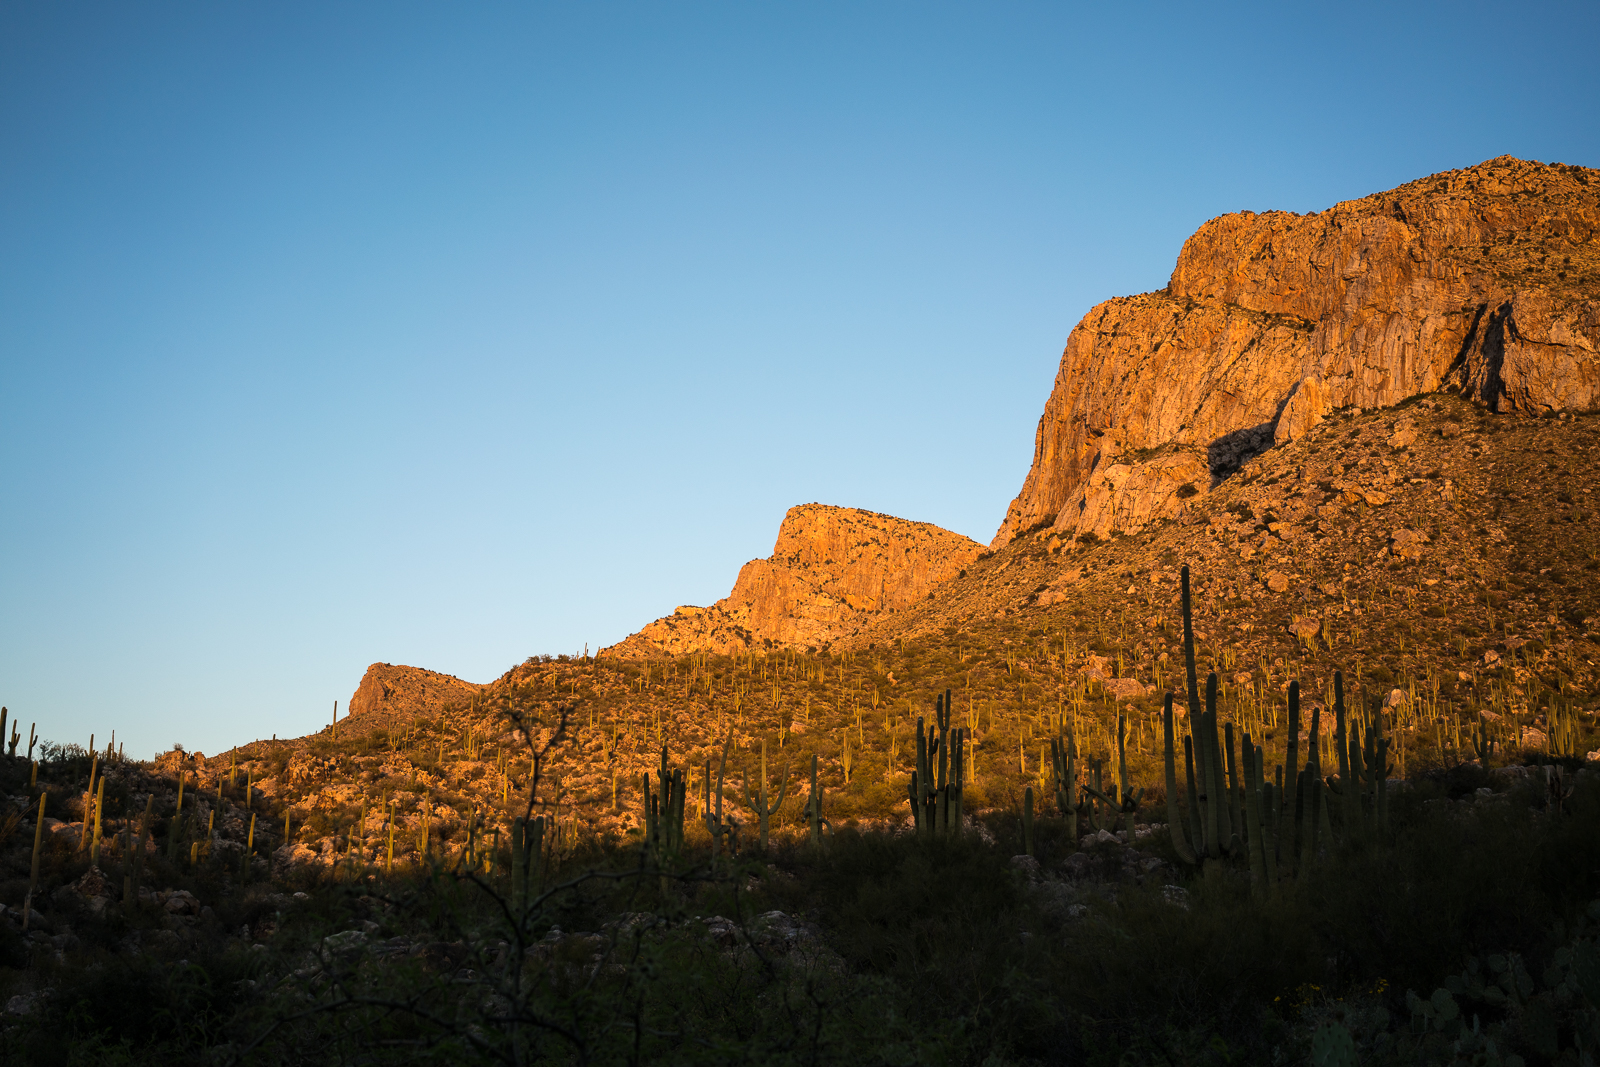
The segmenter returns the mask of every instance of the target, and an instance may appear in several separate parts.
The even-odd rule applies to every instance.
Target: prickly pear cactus
[[[1340,1023],[1330,1023],[1319,1028],[1313,1036],[1310,1063],[1313,1067],[1357,1067],[1358,1062],[1355,1043],[1350,1031]]]

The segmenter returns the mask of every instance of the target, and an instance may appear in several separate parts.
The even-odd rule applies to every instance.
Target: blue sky
[[[0,701],[55,740],[116,736],[142,757],[178,741],[203,750],[319,728],[372,661],[410,663],[485,681],[529,655],[606,644],[679,605],[724,595],[744,560],[768,554],[784,509],[813,499],[931,521],[987,542],[1026,473],[1036,424],[1069,329],[1098,300],[1163,287],[1183,239],[1207,218],[1240,208],[1310,210],[1500,154],[1600,166],[1600,8],[1589,4],[1294,5],[832,4],[49,4],[0,2]]]

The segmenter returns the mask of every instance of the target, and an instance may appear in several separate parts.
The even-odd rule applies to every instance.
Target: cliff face
[[[354,735],[364,734],[403,721],[408,722],[416,716],[437,714],[449,707],[458,707],[467,703],[485,687],[452,676],[410,666],[376,663],[369,666],[348,705],[348,716],[339,720],[341,737],[349,730]]]
[[[1171,517],[1251,455],[1302,435],[1332,409],[1383,407],[1434,390],[1453,388],[1499,412],[1533,413],[1600,408],[1600,171],[1499,158],[1465,170],[1446,172],[1311,215],[1238,213],[1211,220],[1186,242],[1166,291],[1110,300],[1091,310],[1071,333],[1038,430],[1032,468],[991,545],[999,548],[1024,530],[1048,524],[1068,534],[1134,532],[1154,518]]]
[[[772,557],[744,565],[731,593],[708,608],[684,606],[601,653],[637,657],[700,651],[723,653],[773,646],[820,646],[854,632],[870,620],[905,607],[925,595],[934,586],[955,576],[984,550],[978,542],[935,526],[856,509],[809,504],[791,508],[782,522]]]

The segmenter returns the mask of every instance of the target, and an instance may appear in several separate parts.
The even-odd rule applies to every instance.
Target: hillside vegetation
[[[211,758],[175,750],[148,764],[55,744],[0,760],[9,814],[1,825],[5,1055],[21,1062],[413,1062],[435,1058],[513,1062],[1441,1062],[1455,1055],[1566,1063],[1595,1046],[1592,923],[1600,794],[1586,768],[1595,737],[1596,418],[1507,419],[1439,394],[1397,409],[1333,416],[1301,440],[1261,455],[1182,515],[1133,535],[1065,541],[1047,528],[1023,535],[844,647],[644,660],[537,657],[427,714],[347,719],[307,739],[255,743]],[[1216,672],[1214,735],[1225,740],[1237,836],[1204,863],[1204,792],[1185,789],[1184,733],[1203,749],[1208,719],[1187,695],[1179,571],[1191,567],[1197,678]],[[964,765],[961,833],[913,830],[909,800],[920,719]],[[1339,757],[1355,732],[1382,740],[1383,798]],[[1309,854],[1295,773],[1313,752],[1326,788]],[[1168,809],[1162,707],[1175,693],[1177,807]],[[1335,735],[1334,671],[1341,671],[1348,735]],[[1275,873],[1256,870],[1252,839],[1270,848]],[[1299,695],[1298,737],[1289,730],[1290,683]],[[759,834],[764,749],[768,842]],[[1348,1040],[1356,1060],[1315,1058]],[[1244,735],[1262,750],[1254,777]],[[950,691],[944,732],[934,710]],[[1263,821],[1244,828],[1257,795]]]

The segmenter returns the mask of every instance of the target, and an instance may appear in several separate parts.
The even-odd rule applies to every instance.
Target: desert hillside
[[[565,1063],[1576,1063],[1600,1042],[1600,874],[1590,861],[1600,823],[1600,413],[1596,408],[1596,172],[1500,159],[1310,215],[1227,215],[1190,238],[1168,291],[1101,304],[1073,332],[1040,427],[1033,470],[990,548],[929,524],[812,503],[789,510],[770,558],[746,563],[727,598],[678,611],[594,656],[532,656],[483,685],[414,667],[371,664],[340,721],[304,738],[254,742],[211,757],[177,747],[148,763],[11,734],[0,774],[0,1044],[31,1062],[163,1062],[162,1047],[207,1048],[189,1063]],[[1192,580],[1189,660],[1180,582]],[[1207,697],[1184,685],[1191,661]]]

